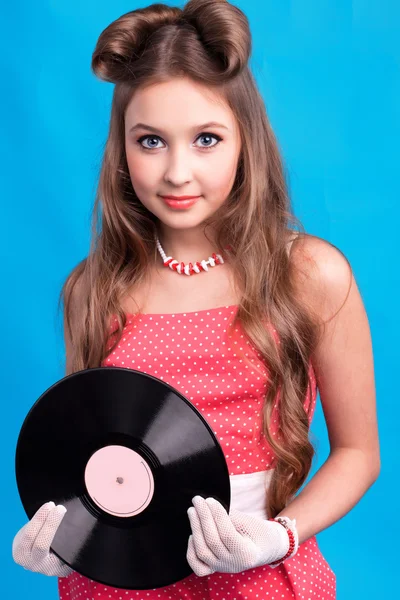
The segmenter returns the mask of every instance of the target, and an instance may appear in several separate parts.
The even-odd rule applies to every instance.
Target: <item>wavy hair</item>
[[[294,226],[301,230],[297,245],[305,238],[304,228],[291,210],[282,161],[276,140],[268,120],[264,104],[248,65],[251,49],[251,38],[248,20],[241,10],[225,0],[190,0],[182,9],[158,3],[126,13],[107,26],[99,37],[92,56],[92,70],[97,77],[114,84],[109,130],[103,156],[92,217],[92,234],[89,254],[71,271],[62,287],[59,303],[63,300],[65,333],[71,341],[71,352],[65,374],[88,368],[98,367],[119,342],[127,319],[120,303],[124,294],[142,281],[151,263],[157,255],[154,237],[157,230],[157,218],[144,207],[136,195],[130,179],[125,152],[124,116],[127,105],[138,88],[182,76],[199,82],[221,94],[233,112],[239,126],[242,143],[235,181],[225,202],[204,224],[205,229],[212,224],[218,251],[229,246],[228,257],[241,300],[231,327],[238,321],[268,366],[269,381],[262,410],[262,430],[274,453],[274,471],[266,501],[267,514],[274,517],[285,507],[304,482],[311,468],[315,449],[309,439],[309,409],[304,408],[306,395],[311,388],[309,373],[310,358],[317,343],[321,325],[317,315],[296,296],[296,272],[287,250],[288,239]],[[270,434],[271,416],[277,396],[279,396],[279,428],[277,437]],[[113,345],[109,345],[109,328],[111,316],[116,319]],[[272,323],[279,338],[279,345],[270,329],[263,322]]]

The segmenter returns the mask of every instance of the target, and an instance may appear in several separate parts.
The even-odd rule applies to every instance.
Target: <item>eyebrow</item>
[[[204,128],[216,127],[225,129],[229,131],[229,128],[222,124],[217,122],[212,121],[199,125],[193,126],[191,129],[192,131],[206,129]],[[155,133],[162,133],[162,130],[151,126],[144,123],[139,122],[133,126],[129,129],[129,133],[133,132],[139,129],[146,129],[151,131]]]

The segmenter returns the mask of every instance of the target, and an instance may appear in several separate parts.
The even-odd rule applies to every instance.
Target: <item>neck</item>
[[[158,234],[158,238],[163,249],[166,255],[171,257],[178,261],[186,264],[193,263],[197,261],[207,260],[212,254],[218,252],[216,245],[205,237],[204,233],[200,235],[196,235],[190,231],[183,231],[176,235],[166,234],[162,232]]]

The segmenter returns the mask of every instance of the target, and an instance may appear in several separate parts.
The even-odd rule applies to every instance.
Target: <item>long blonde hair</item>
[[[269,382],[262,414],[264,433],[275,455],[275,468],[266,503],[267,513],[274,516],[284,508],[304,482],[311,468],[314,450],[309,438],[309,418],[303,402],[310,387],[309,362],[317,343],[321,324],[317,316],[295,296],[295,270],[286,250],[289,232],[295,225],[304,235],[304,228],[292,212],[277,143],[267,117],[264,104],[247,63],[251,52],[251,38],[248,21],[242,11],[224,0],[190,0],[183,9],[157,4],[129,12],[111,23],[99,36],[92,58],[92,69],[99,78],[115,84],[112,102],[109,132],[104,152],[92,220],[92,235],[89,255],[72,270],[62,287],[59,306],[63,299],[66,333],[71,341],[72,354],[67,374],[83,369],[98,367],[119,342],[126,320],[120,301],[129,288],[141,282],[157,251],[154,240],[158,220],[139,201],[131,183],[125,154],[124,135],[124,116],[127,105],[138,88],[177,77],[187,77],[214,89],[226,99],[238,122],[242,144],[235,181],[228,198],[204,226],[213,225],[219,250],[230,245],[229,260],[241,297],[233,327],[238,320],[268,366]],[[271,414],[278,392],[280,396],[278,437],[272,437],[270,430]],[[116,316],[114,343],[109,347],[110,315]],[[262,326],[265,321],[272,323],[280,339],[278,346],[269,327]]]

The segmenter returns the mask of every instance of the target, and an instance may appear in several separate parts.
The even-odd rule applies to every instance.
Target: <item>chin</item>
[[[179,230],[183,230],[194,229],[201,226],[205,219],[191,219],[173,218],[169,219],[163,218],[158,217],[160,222],[164,225],[172,229]]]
[[[187,228],[189,226],[193,226],[200,225],[210,215],[202,214],[202,211],[192,210],[196,207],[191,207],[191,209],[173,210],[167,208],[164,210],[151,211],[159,220],[167,225],[171,225],[177,227]]]

